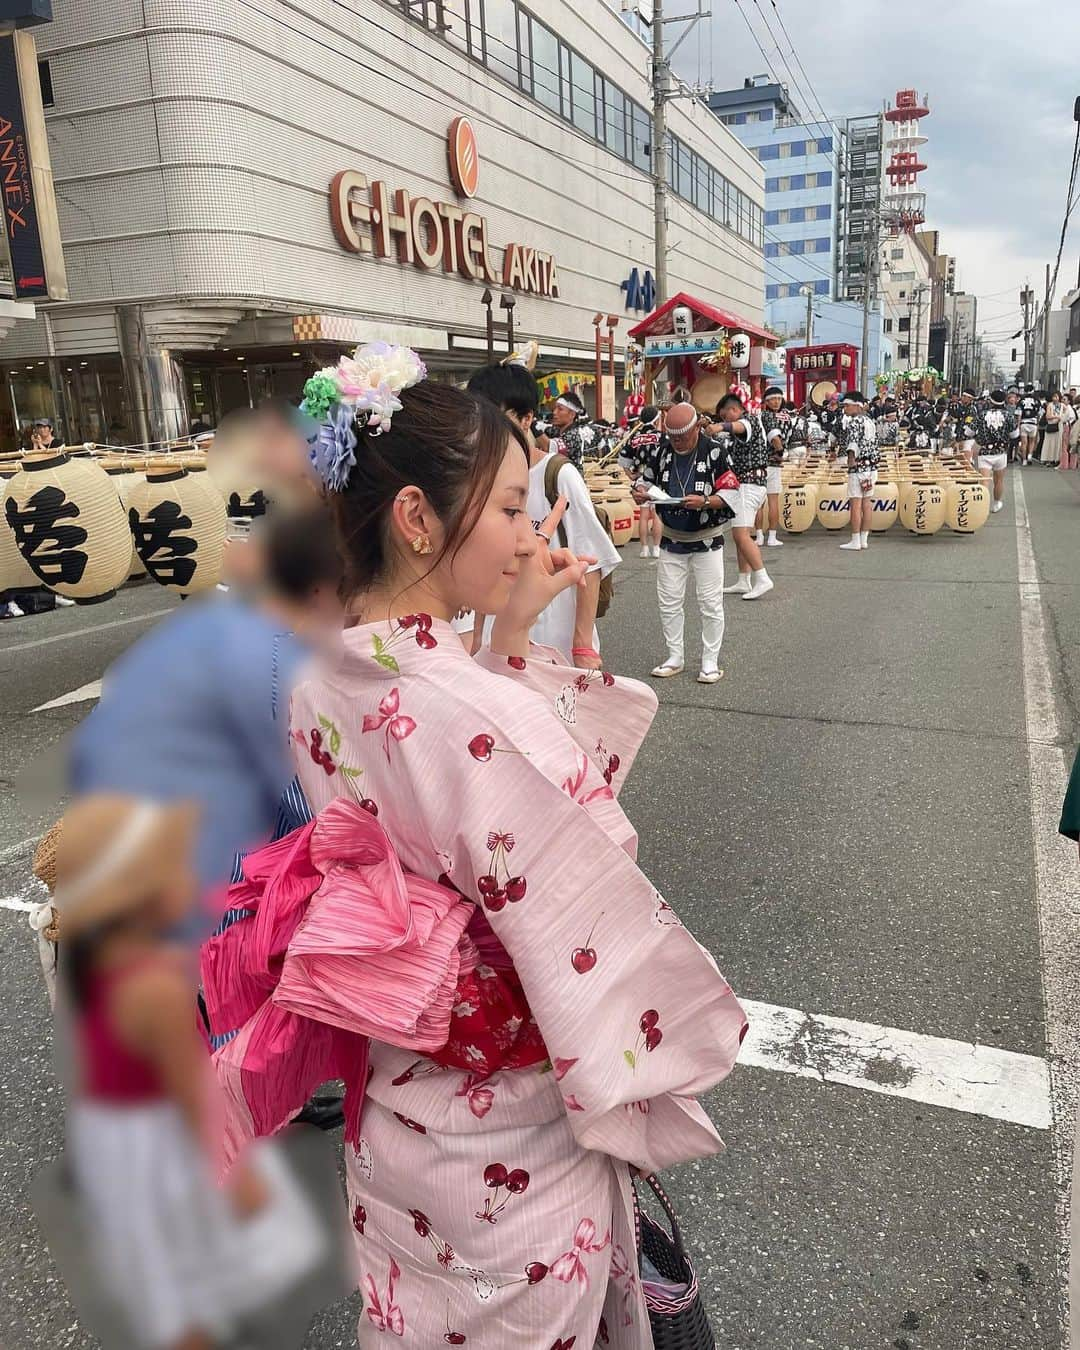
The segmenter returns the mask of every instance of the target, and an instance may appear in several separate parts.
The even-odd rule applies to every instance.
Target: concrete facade
[[[516,334],[538,337],[549,367],[589,358],[595,312],[623,315],[622,331],[641,314],[626,310],[628,275],[653,266],[652,183],[648,167],[648,52],[643,41],[612,8],[549,0],[531,10],[510,0],[452,0],[442,30],[406,17],[401,4],[368,0],[359,10],[326,0],[299,7],[281,0],[57,0],[55,21],[40,37],[56,97],[48,124],[71,302],[40,306],[37,321],[19,324],[0,344],[0,366],[13,370],[58,360],[64,377],[105,354],[122,361],[126,387],[133,367],[160,366],[156,381],[145,380],[149,432],[166,435],[182,431],[193,391],[184,374],[196,359],[215,369],[235,332],[245,345],[237,360],[255,361],[261,348],[279,349],[283,363],[310,355],[292,324],[297,315],[333,316],[342,348],[370,335],[408,340],[449,371],[466,368],[483,348],[485,279],[341,248],[330,219],[331,180],[343,170],[484,219],[499,323],[499,295],[512,293]],[[669,107],[670,130],[695,174],[670,195],[670,290],[686,290],[752,321],[762,321],[764,168],[708,110],[693,100],[678,100]],[[447,127],[462,113],[473,122],[480,176],[473,200],[457,197],[447,174]],[[557,267],[558,296],[504,278],[504,248],[512,243],[551,257]],[[138,434],[128,408],[124,434]]]

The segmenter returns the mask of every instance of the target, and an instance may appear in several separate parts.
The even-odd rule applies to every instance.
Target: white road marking
[[[750,1021],[750,1030],[740,1050],[738,1063],[839,1084],[1043,1130],[1050,1128],[1050,1084],[1047,1064],[1041,1058],[987,1046],[740,999]]]
[[[93,626],[75,629],[57,635],[3,647],[3,653],[7,653],[32,649],[59,642],[82,638],[91,634],[137,623],[142,623],[173,612],[171,608],[168,608]]]
[[[1080,966],[1080,870],[1075,846],[1056,833],[1070,765],[1060,744],[1061,730],[1055,702],[1054,683],[1022,474],[1016,471],[1010,478],[1015,485],[1017,550],[1026,727],[1037,905],[1048,1056],[1052,1090],[1053,1138],[1061,1282],[1065,1284],[1069,1244],[1069,1198],[1072,1145],[1077,1103],[1077,1051],[1080,1046],[1080,1010],[1076,974]]]
[[[38,836],[33,836],[7,846],[0,851],[0,865],[2,865],[12,858],[16,857],[25,849],[30,845],[36,846],[38,842]]]
[[[0,908],[14,911],[27,912],[36,909],[40,902],[26,900],[20,897],[0,897]]]
[[[60,707],[66,705],[100,699],[103,680],[98,679],[32,709],[32,713]]]

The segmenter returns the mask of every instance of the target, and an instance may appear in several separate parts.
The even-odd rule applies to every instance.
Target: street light
[[[508,353],[514,353],[514,322],[513,313],[516,302],[515,297],[504,293],[500,298],[500,308],[506,311]]]
[[[490,289],[485,288],[480,301],[486,308],[486,330],[487,360],[490,365],[494,359],[494,322],[492,310],[493,296]]]

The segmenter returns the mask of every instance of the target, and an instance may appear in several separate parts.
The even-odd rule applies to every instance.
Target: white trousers
[[[723,588],[724,584],[723,549],[719,548],[707,552],[675,553],[662,548],[657,571],[657,593],[661,624],[667,648],[668,663],[679,665],[684,664],[684,608],[688,573],[693,572],[696,596],[701,616],[703,642],[702,667],[716,666],[724,634]]]

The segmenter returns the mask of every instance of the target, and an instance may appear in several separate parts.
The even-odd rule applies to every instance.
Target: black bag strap
[[[650,1188],[664,1212],[670,1224],[670,1236],[680,1263],[685,1266],[688,1261],[678,1220],[671,1201],[654,1173],[641,1177],[635,1173],[631,1174],[641,1180]],[[636,1186],[634,1184],[634,1213],[636,1245],[639,1259],[642,1251],[641,1226],[641,1218]]]
[[[564,456],[555,451],[549,458],[545,466],[544,481],[544,494],[550,509],[554,509],[555,504],[559,496],[558,485],[558,477],[563,465],[571,462]],[[560,521],[557,530],[560,547],[568,548],[568,540],[564,524]]]

